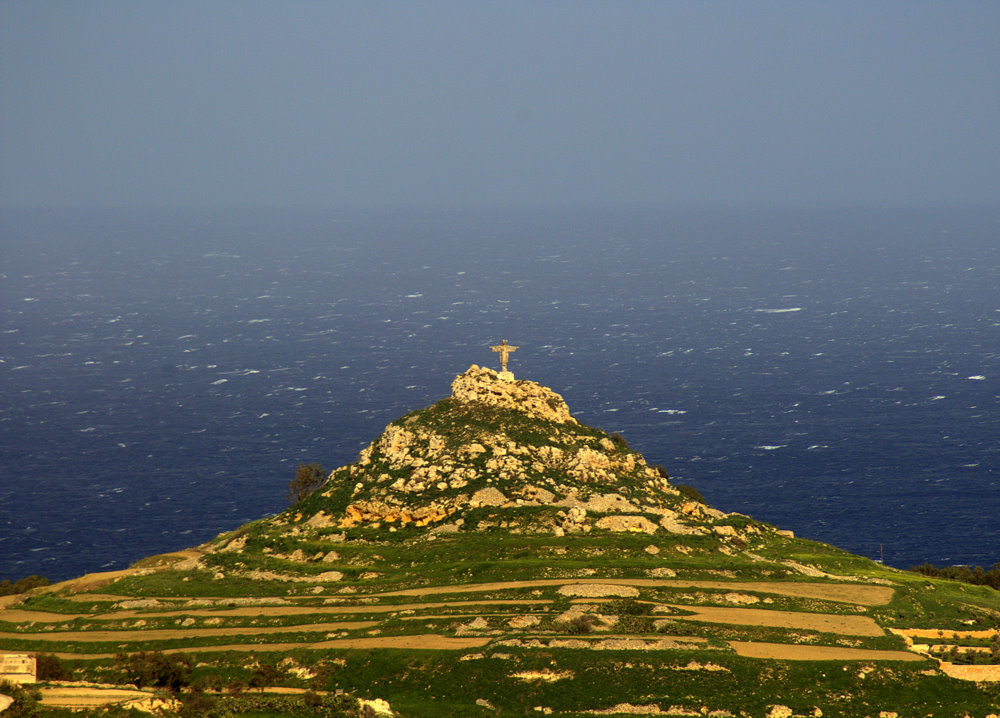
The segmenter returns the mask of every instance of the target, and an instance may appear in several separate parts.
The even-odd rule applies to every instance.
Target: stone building
[[[6,681],[16,684],[32,683],[36,682],[36,660],[34,656],[22,653],[0,653],[0,681]]]

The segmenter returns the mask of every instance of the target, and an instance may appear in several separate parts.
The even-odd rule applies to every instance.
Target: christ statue
[[[501,372],[508,372],[507,365],[509,358],[509,354],[517,350],[518,346],[509,345],[505,338],[499,345],[491,346],[492,351],[499,353],[501,364]]]

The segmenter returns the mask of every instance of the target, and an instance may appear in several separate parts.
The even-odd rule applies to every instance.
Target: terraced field
[[[719,601],[735,600],[733,591],[753,591],[755,596],[807,596],[827,601],[874,606],[888,604],[893,592],[888,587],[827,583],[741,582],[581,578],[570,581],[534,580],[420,588],[367,594],[349,600],[355,605],[339,605],[346,599],[305,597],[256,597],[253,606],[231,607],[233,601],[195,596],[144,598],[147,609],[121,608],[135,603],[107,594],[69,594],[69,606],[89,604],[88,611],[58,613],[13,607],[0,608],[0,624],[17,624],[20,630],[0,632],[0,641],[40,647],[71,644],[75,650],[55,652],[62,659],[96,659],[147,649],[154,644],[166,651],[212,652],[233,650],[282,651],[295,648],[314,650],[380,647],[426,650],[458,650],[489,645],[501,625],[531,645],[567,636],[568,622],[559,620],[564,594],[586,593],[588,589],[608,589],[647,602],[650,613],[677,614],[677,620],[743,627],[765,627],[856,637],[882,637],[886,634],[870,616],[661,603],[641,598],[640,588],[670,590],[696,588],[722,591]],[[601,639],[585,641],[592,648],[610,640],[636,638],[634,634],[616,633],[613,622],[593,630]],[[570,599],[569,604],[599,615],[608,597]],[[526,588],[550,598],[490,599],[484,596],[523,592]],[[446,624],[448,633],[413,633],[418,627],[438,629]],[[478,600],[439,600],[474,593],[485,597]],[[764,657],[765,649],[753,650],[740,643],[743,654]],[[430,599],[417,603],[395,603],[400,596]],[[899,651],[885,651],[884,660],[899,660]],[[880,660],[880,651],[869,651],[866,660]],[[298,640],[274,640],[292,633]],[[182,627],[153,628],[171,622]],[[93,576],[70,585],[85,585]],[[544,625],[546,631],[530,630]]]
[[[210,577],[211,551],[160,558],[160,566],[86,577],[38,591],[23,601],[6,600],[0,609],[0,648],[50,654],[77,668],[74,676],[113,684],[122,655],[153,651],[191,657],[203,674],[249,679],[259,661],[285,666],[273,680],[287,690],[343,691],[370,700],[388,696],[400,715],[467,715],[482,700],[502,713],[519,714],[527,703],[571,716],[628,705],[665,711],[707,709],[736,713],[745,700],[735,698],[737,682],[788,671],[775,666],[818,666],[806,675],[849,674],[858,685],[832,704],[847,711],[873,703],[860,676],[919,676],[924,683],[958,682],[899,628],[901,611],[926,595],[926,579],[874,566],[866,584],[851,574],[846,582],[802,576],[765,580],[760,561],[732,562],[723,578],[707,578],[718,569],[685,569],[670,550],[676,540],[624,534],[616,537],[490,537],[495,558],[520,554],[541,573],[562,572],[566,577],[444,582],[462,571],[429,561],[428,551],[440,559],[444,541],[481,543],[482,535],[410,543],[403,562],[392,545],[344,541],[323,546],[346,558],[340,570],[364,563],[355,580],[228,585]],[[784,676],[757,686],[760,707],[810,702],[797,708],[831,710],[829,694],[819,685],[795,695]],[[89,701],[148,701],[152,698],[56,686],[43,690],[43,705],[84,705]],[[622,684],[594,683],[586,677],[601,671],[642,675]],[[557,544],[559,561],[538,561],[540,543]],[[937,581],[978,604],[989,595]],[[996,690],[975,691],[985,716]],[[960,637],[961,616],[939,622]],[[671,578],[652,578],[637,574],[656,572],[670,562]],[[594,550],[619,555],[612,566],[593,557]],[[429,700],[426,688],[436,679],[445,695]],[[501,559],[498,571],[524,572],[515,560],[505,567]],[[453,685],[440,677],[449,672],[465,679]],[[178,571],[177,565],[193,559],[196,567]],[[634,576],[593,575],[626,570]],[[460,690],[470,682],[479,692]],[[939,710],[949,703],[938,694]]]

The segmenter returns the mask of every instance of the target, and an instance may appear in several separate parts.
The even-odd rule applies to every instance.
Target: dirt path
[[[43,589],[42,593],[51,593],[64,590],[73,593],[81,593],[105,586],[120,578],[138,573],[147,569],[128,569],[92,573],[76,578],[50,585]]]
[[[153,571],[164,568],[178,561],[203,555],[204,551],[198,548],[189,548],[178,551],[157,555],[144,560],[150,562],[158,559],[162,565],[152,565],[144,567],[132,567],[114,571],[89,573],[82,576],[46,586],[41,589],[40,593],[49,593],[61,591],[67,591],[74,594],[88,592],[107,585],[122,577]]]
[[[602,632],[598,634],[577,635],[572,634],[527,633],[516,637],[522,643],[522,647],[535,648],[586,648],[605,647],[610,644],[616,644],[623,650],[659,650],[666,646],[673,650],[682,648],[689,649],[706,646],[708,638],[697,636],[682,636],[666,634],[619,634]],[[502,641],[500,645],[509,645]],[[537,641],[533,646],[530,641]],[[628,644],[632,644],[632,648],[628,648]]]
[[[46,706],[76,709],[93,708],[112,705],[143,705],[150,706],[156,699],[153,692],[131,689],[91,686],[55,686],[41,688],[41,703]]]
[[[762,659],[822,661],[826,660],[849,661],[924,661],[924,657],[904,651],[862,649],[826,646],[802,645],[771,643],[730,641],[729,645],[741,656]]]
[[[551,604],[550,600],[538,599],[509,600],[479,600],[379,605],[364,604],[349,606],[338,605],[330,606],[249,606],[233,608],[206,608],[167,610],[128,610],[95,614],[86,613],[67,614],[19,609],[0,610],[0,622],[23,623],[46,623],[69,622],[77,618],[85,618],[89,620],[114,620],[139,618],[150,619],[181,616],[236,617],[270,617],[304,615],[332,615],[380,613],[448,607],[498,605],[519,606]]]
[[[1,610],[14,603],[19,602],[23,598],[23,594],[8,594],[10,595],[0,596],[0,610]]]
[[[106,630],[33,633],[0,633],[0,639],[14,639],[58,642],[69,641],[86,642],[164,640],[238,635],[249,636],[282,633],[297,633],[320,632],[369,628],[378,625],[378,621],[346,621],[331,623],[303,624],[275,627],[252,627],[161,629],[120,631]]]
[[[369,594],[359,594],[359,597],[372,598],[398,596],[420,596],[451,593],[459,593],[581,584],[625,585],[638,587],[697,588],[731,591],[747,591],[799,598],[806,598],[871,606],[887,604],[895,593],[893,587],[848,583],[737,581],[626,578],[564,578],[560,579],[543,579],[415,588]],[[104,581],[110,576],[127,575],[145,569],[127,569],[123,571],[92,574],[47,588],[87,585]],[[128,597],[110,594],[85,593],[77,591],[65,598],[82,601],[120,601]],[[272,597],[275,601],[306,600],[311,597]],[[158,597],[162,600],[177,600],[176,597]],[[4,604],[0,603],[1,615]],[[200,597],[190,597],[190,601]]]
[[[327,650],[339,649],[464,650],[486,646],[493,639],[489,636],[473,637],[451,637],[438,634],[404,635],[337,639],[313,643],[237,644],[196,648],[196,652],[281,652],[296,649]],[[753,642],[730,641],[729,645],[739,656],[760,659],[823,661],[923,661],[924,657],[905,651],[862,649],[842,647]],[[641,638],[664,640],[664,636],[635,637],[637,636],[601,636],[599,640],[580,642],[585,643],[599,643],[620,639],[624,645],[613,647],[620,650],[631,648],[638,650],[652,650]],[[56,653],[59,658],[84,660],[113,658],[115,654],[86,654]],[[693,637],[677,637],[673,640],[694,644],[697,639]],[[167,649],[164,653],[194,652],[194,649]],[[624,646],[625,640],[644,645]],[[545,635],[548,640],[554,637]]]
[[[233,644],[210,646],[174,648],[157,651],[164,654],[176,654],[180,653],[193,654],[228,652],[246,653],[257,652],[286,652],[297,649],[311,649],[317,644],[303,643],[263,643],[261,644]],[[100,653],[87,654],[56,652],[52,654],[63,660],[104,660],[114,658],[122,652]]]
[[[679,620],[764,627],[773,627],[857,636],[882,636],[886,633],[874,620],[866,616],[846,615],[740,608],[681,605],[674,605],[673,608],[696,612],[692,615],[670,617]]]
[[[982,682],[1000,682],[1000,665],[956,665],[952,663],[944,661],[939,661],[939,667],[942,672],[951,677],[962,680]]]
[[[487,645],[493,637],[450,637],[437,634],[422,634],[420,635],[388,636],[336,639],[313,643],[236,644],[187,648],[166,649],[161,652],[166,654],[185,653],[212,653],[232,651],[240,653],[255,652],[287,652],[293,650],[366,649],[379,648],[392,648],[412,650],[463,650]],[[69,653],[54,653],[59,659],[93,660],[114,658],[118,653],[83,654]]]
[[[41,703],[46,706],[56,708],[85,709],[112,706],[137,707],[145,712],[149,712],[156,708],[176,708],[176,701],[170,699],[162,700],[151,690],[132,689],[101,685],[54,685],[41,688]],[[303,695],[308,689],[278,686],[261,688],[262,693],[284,695]],[[7,707],[0,702],[0,713]],[[326,691],[319,691],[321,695],[326,695]]]
[[[423,635],[386,636],[346,639],[336,639],[313,644],[309,647],[319,649],[341,648],[356,649],[381,648],[393,648],[427,650],[461,650],[488,645],[492,637],[450,637],[437,634],[421,634]]]
[[[459,593],[580,584],[623,585],[640,587],[689,588],[714,589],[732,591],[742,590],[801,598],[808,598],[863,605],[884,605],[890,601],[894,593],[892,587],[833,583],[761,582],[691,581],[680,579],[615,579],[568,578],[564,579],[542,579],[406,589],[367,595],[375,597],[388,596],[419,596],[449,593]]]
[[[14,623],[45,623],[68,622],[80,617],[90,619],[94,617],[89,614],[67,614],[39,611],[33,611],[21,609],[4,609],[0,611],[0,621]]]
[[[1000,629],[978,630],[979,631],[967,630],[927,629],[904,629],[892,628],[891,631],[895,634],[912,638],[924,638],[928,639],[947,638],[961,640],[965,639],[992,638],[1000,634]]]

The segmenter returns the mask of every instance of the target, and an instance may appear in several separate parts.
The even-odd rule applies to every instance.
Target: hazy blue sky
[[[610,204],[668,206],[1000,203],[1000,1],[680,2],[209,2],[0,0],[0,206],[256,206]]]

